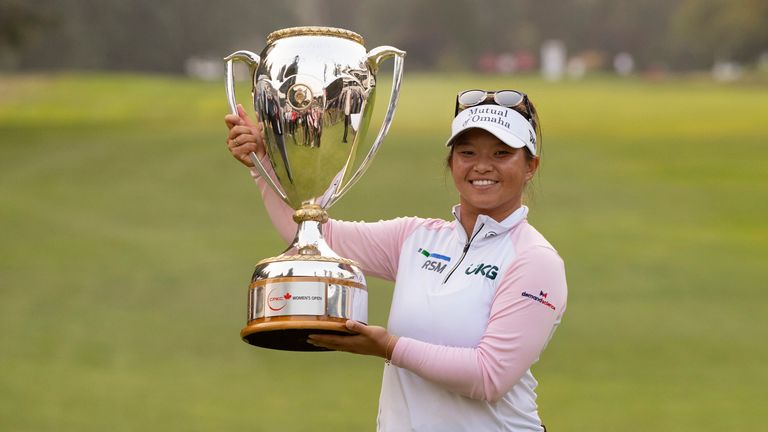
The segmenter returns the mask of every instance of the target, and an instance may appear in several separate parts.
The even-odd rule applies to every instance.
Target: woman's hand
[[[368,326],[353,320],[347,320],[346,327],[350,330],[359,334],[346,336],[319,334],[309,335],[308,343],[315,346],[322,347],[334,350],[348,352],[365,355],[370,355],[382,357],[388,360],[391,358],[395,346],[399,337],[389,334],[385,328],[377,326]]]
[[[265,154],[265,149],[263,135],[263,124],[252,121],[241,104],[237,105],[238,115],[230,114],[226,115],[224,119],[229,131],[227,142],[227,146],[234,157],[249,168],[254,166],[249,156],[251,152],[255,153],[259,159],[263,158]]]

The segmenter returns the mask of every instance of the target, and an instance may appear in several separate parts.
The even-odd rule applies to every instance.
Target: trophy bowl
[[[344,323],[350,318],[367,324],[367,286],[360,265],[335,253],[323,239],[322,226],[328,219],[326,211],[363,175],[379,148],[394,116],[402,77],[404,52],[387,45],[367,51],[362,36],[348,30],[326,27],[297,27],[275,31],[267,36],[267,45],[260,54],[240,50],[226,57],[226,87],[230,111],[237,113],[233,70],[234,62],[239,61],[248,65],[252,81],[253,106],[264,126],[264,136],[267,156],[263,162],[251,153],[255,169],[273,192],[295,211],[293,218],[298,225],[295,240],[281,255],[257,262],[249,287],[247,322],[240,335],[245,342],[260,347],[297,351],[320,351],[324,349],[306,343],[307,335],[322,333],[349,334]],[[393,80],[389,104],[377,136],[370,143],[366,140],[375,101],[376,77],[381,61],[394,58]]]

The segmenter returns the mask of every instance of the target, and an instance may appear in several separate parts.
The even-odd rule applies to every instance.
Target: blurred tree
[[[46,21],[45,15],[33,5],[19,0],[0,0],[0,56],[5,52],[9,55],[15,55],[32,36]]]
[[[754,61],[762,51],[768,49],[768,3],[764,0],[683,0],[676,11],[672,24],[673,46],[675,52],[696,66],[710,66],[713,60],[728,60],[746,62]]]
[[[666,64],[680,68],[707,66],[716,58],[746,61],[755,59],[768,45],[768,2],[764,0],[518,0],[301,0],[218,0],[214,2],[199,0],[0,0],[0,56],[4,45],[14,47],[17,61],[11,64],[0,62],[0,67],[131,70],[176,73],[183,71],[185,61],[192,56],[219,58],[236,49],[260,50],[268,33],[279,28],[303,25],[324,25],[348,28],[363,34],[368,48],[388,43],[408,51],[408,68],[471,69],[486,54],[515,53],[522,50],[537,55],[542,42],[549,39],[562,39],[570,53],[594,51],[608,58],[619,52],[631,52],[640,68],[656,64]]]
[[[264,37],[269,31],[292,24],[293,14],[288,7],[277,4],[262,8],[247,0],[221,0],[215,3],[201,0],[167,0],[160,2],[149,0],[134,0],[127,2],[120,0],[38,0],[37,8],[51,17],[51,21],[34,43],[27,44],[21,57],[21,66],[26,68],[105,69],[166,72],[182,72],[185,60],[191,56],[221,57],[236,49],[260,49],[264,43]]]

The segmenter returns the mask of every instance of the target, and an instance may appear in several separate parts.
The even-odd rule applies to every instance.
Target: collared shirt
[[[454,210],[455,221],[409,217],[372,223],[329,221],[324,227],[324,235],[331,248],[340,255],[357,261],[366,274],[396,281],[387,329],[400,338],[394,348],[391,363],[386,363],[382,384],[377,425],[379,431],[542,431],[536,403],[536,381],[530,371],[561,321],[566,306],[567,290],[563,262],[553,247],[527,221],[528,208],[523,206],[501,222],[480,214],[469,238],[460,223],[458,205]],[[290,222],[290,210],[260,182],[266,206],[276,226],[287,241],[295,234],[295,225]]]

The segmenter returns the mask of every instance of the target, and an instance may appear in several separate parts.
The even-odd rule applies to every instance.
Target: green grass
[[[225,150],[223,116],[226,109],[223,85],[168,78],[122,75],[64,75],[56,76],[0,76],[0,426],[2,431],[269,430],[374,430],[382,362],[377,359],[334,353],[295,353],[253,349],[237,337],[245,318],[246,288],[254,262],[281,252],[283,245],[269,223],[248,174]],[[766,304],[768,283],[768,145],[768,88],[761,84],[719,85],[703,81],[650,82],[604,78],[577,82],[546,83],[537,79],[463,75],[447,76],[407,74],[394,124],[382,150],[365,177],[330,212],[336,218],[373,220],[405,215],[448,217],[456,196],[443,164],[455,90],[474,87],[524,89],[532,95],[543,117],[544,159],[530,202],[532,223],[557,247],[566,261],[570,294],[565,320],[534,370],[539,382],[541,416],[553,431],[711,431],[754,430],[761,427],[768,359]],[[385,324],[392,284],[370,278],[370,315],[373,323]],[[382,87],[377,108],[380,120],[389,91]]]

